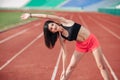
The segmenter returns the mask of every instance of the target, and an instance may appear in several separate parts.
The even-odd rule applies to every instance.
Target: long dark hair
[[[54,33],[50,32],[48,28],[49,23],[56,23],[53,21],[49,20],[45,22],[44,25],[44,30],[43,28],[44,32],[44,37],[46,46],[51,49],[52,48],[53,48],[57,40],[59,33],[58,32]]]

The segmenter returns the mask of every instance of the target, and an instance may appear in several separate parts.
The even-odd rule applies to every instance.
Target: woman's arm
[[[64,77],[65,79],[67,65],[67,58],[66,60],[67,56],[67,51],[65,43],[65,39],[64,41],[63,38],[62,39],[60,32],[59,34],[60,36],[59,37],[60,43],[63,51],[62,56],[63,67],[63,71],[61,75],[61,79],[62,78]]]
[[[66,70],[66,63],[67,51],[65,43],[65,40],[62,38],[60,32],[59,34],[59,38],[62,50],[63,50],[62,58],[63,62],[63,70]]]
[[[21,19],[25,20],[29,18],[43,18],[56,20],[62,23],[69,23],[74,21],[67,19],[66,18],[54,15],[46,14],[36,14],[28,13],[24,13],[23,15],[22,13]]]

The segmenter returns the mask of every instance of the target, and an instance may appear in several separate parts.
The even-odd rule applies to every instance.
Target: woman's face
[[[52,32],[54,33],[57,32],[61,31],[62,29],[58,24],[54,23],[49,23],[48,25],[48,29]]]

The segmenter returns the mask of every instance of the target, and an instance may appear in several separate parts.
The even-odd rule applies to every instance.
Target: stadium
[[[110,80],[119,80],[120,78],[120,23],[120,0],[9,0],[0,0],[0,79],[3,80],[56,80],[60,80],[60,76],[62,71],[61,47],[58,39],[55,46],[53,49],[49,49],[45,46],[43,34],[43,28],[44,22],[48,19],[36,18],[31,18],[27,20],[21,20],[20,17],[23,13],[38,13],[55,15],[64,17],[68,19],[74,20],[75,22],[79,23],[87,28],[96,36],[99,41],[103,51],[104,55],[104,59],[108,68],[108,72],[110,76]],[[70,80],[103,80],[92,54],[88,52],[84,57],[77,65],[75,69],[69,79]],[[68,57],[67,64],[68,65],[75,47],[75,41],[71,42],[67,41],[66,44],[68,53],[69,53]]]

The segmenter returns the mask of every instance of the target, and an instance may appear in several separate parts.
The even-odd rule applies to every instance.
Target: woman
[[[105,62],[103,58],[103,54],[100,46],[98,41],[94,35],[87,29],[83,26],[79,24],[74,22],[74,21],[61,17],[55,15],[41,14],[37,14],[25,13],[20,17],[24,20],[27,19],[31,17],[41,18],[45,18],[52,19],[47,21],[46,21],[44,25],[44,33],[45,43],[48,48],[53,48],[58,37],[59,37],[60,41],[63,51],[62,57],[63,63],[63,71],[61,75],[60,80],[68,80],[70,76],[70,75],[75,67],[77,63],[78,63],[85,53],[90,52],[94,53],[93,54],[98,67],[104,80],[109,80],[109,76],[107,72],[107,70],[105,66]],[[72,41],[76,41],[76,47],[73,54],[69,65],[67,67],[66,62],[66,60],[67,52],[65,44],[65,40]]]

